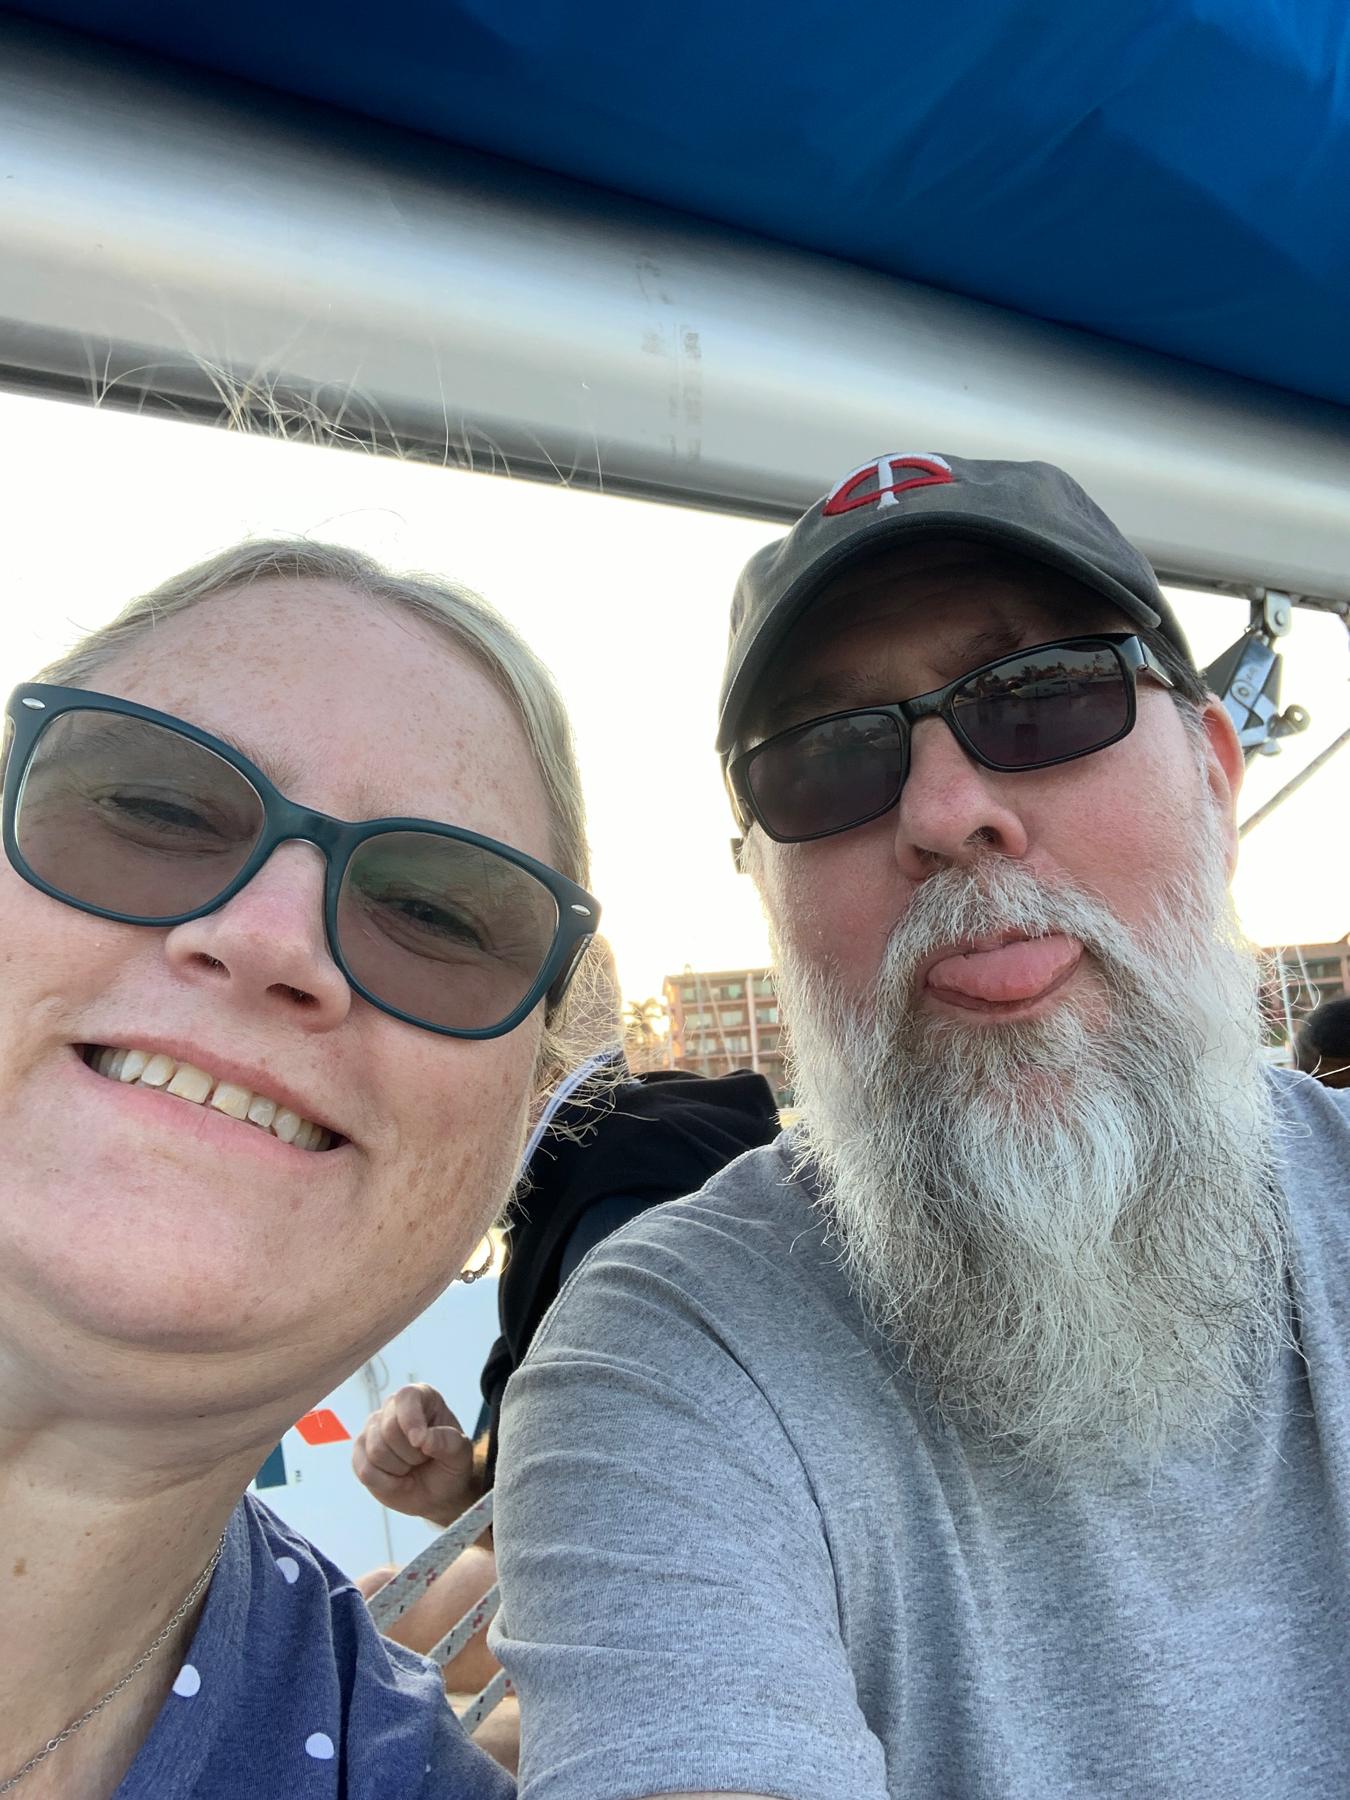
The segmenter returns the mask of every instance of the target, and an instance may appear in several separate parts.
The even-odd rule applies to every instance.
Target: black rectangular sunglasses
[[[506,844],[456,826],[403,816],[349,823],[293,804],[235,748],[174,717],[116,697],[62,686],[23,684],[6,703],[12,734],[4,780],[3,841],[10,864],[36,889],[81,911],[133,925],[171,926],[210,914],[243,888],[282,842],[311,842],[325,858],[324,927],[331,955],[354,990],[382,1011],[418,1027],[458,1038],[491,1038],[510,1032],[545,997],[551,1006],[560,1001],[600,917],[599,902],[565,875]]]
[[[897,804],[909,769],[912,730],[923,718],[943,718],[964,750],[980,765],[998,772],[1034,770],[1089,755],[1127,736],[1137,720],[1137,677],[1147,672],[1169,689],[1175,685],[1149,647],[1134,633],[1105,633],[1056,640],[989,661],[941,688],[898,702],[841,711],[785,729],[732,759],[727,774],[733,797],[769,837],[781,842],[803,842],[845,831],[882,815]]]

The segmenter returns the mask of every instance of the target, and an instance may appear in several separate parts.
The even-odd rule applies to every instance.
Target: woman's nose
[[[277,1015],[315,1031],[331,1029],[345,1018],[351,1007],[352,990],[329,952],[323,920],[325,867],[322,856],[311,844],[289,843],[280,846],[246,886],[215,912],[169,929],[165,950],[176,973],[188,981],[208,985],[231,1003]]]

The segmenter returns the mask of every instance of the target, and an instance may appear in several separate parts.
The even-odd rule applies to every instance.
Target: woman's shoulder
[[[190,1649],[158,1718],[116,1800],[185,1800],[288,1799],[302,1782],[304,1794],[351,1800],[444,1796],[446,1800],[506,1800],[515,1790],[509,1778],[466,1740],[444,1698],[439,1673],[428,1661],[380,1636],[349,1577],[250,1494],[232,1516],[224,1553]]]

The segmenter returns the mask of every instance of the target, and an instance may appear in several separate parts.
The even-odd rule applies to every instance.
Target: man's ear
[[[1228,868],[1230,876],[1236,866],[1238,852],[1237,811],[1238,798],[1245,775],[1245,759],[1236,730],[1226,709],[1215,696],[1205,703],[1201,716],[1205,743],[1204,772],[1219,817],[1224,827]]]

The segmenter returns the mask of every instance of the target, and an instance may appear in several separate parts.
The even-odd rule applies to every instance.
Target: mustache
[[[891,932],[876,980],[875,1001],[894,1004],[911,996],[920,966],[933,954],[951,944],[1013,932],[1032,938],[1059,933],[1077,939],[1105,970],[1140,975],[1146,962],[1146,946],[1133,944],[1117,915],[1106,903],[1083,888],[1059,880],[1052,886],[1009,858],[991,856],[967,867],[950,866],[929,876],[916,889],[905,912]]]

